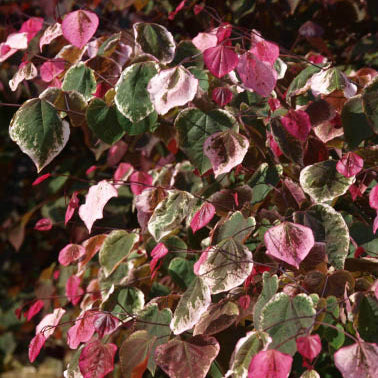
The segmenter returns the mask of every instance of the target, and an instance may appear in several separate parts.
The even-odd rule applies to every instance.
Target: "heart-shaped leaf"
[[[206,66],[213,75],[219,78],[224,76],[236,68],[239,60],[238,56],[231,47],[224,44],[220,44],[217,46],[208,48],[203,52],[204,62]]]

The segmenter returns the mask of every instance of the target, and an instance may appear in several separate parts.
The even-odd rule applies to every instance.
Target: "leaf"
[[[74,214],[75,210],[79,207],[79,200],[77,196],[78,192],[76,190],[72,195],[68,205],[67,208],[65,215],[65,226],[68,223]]]
[[[91,68],[87,67],[82,61],[69,69],[64,76],[64,80],[62,84],[62,89],[65,91],[71,91],[75,90],[84,96],[85,100],[89,100],[93,95],[96,91],[96,81],[95,77],[94,72]]]
[[[65,70],[65,62],[63,61],[58,60],[54,61],[55,60],[51,60],[43,63],[40,67],[40,75],[42,80],[46,82],[50,82],[59,75]]]
[[[300,175],[300,184],[305,193],[309,194],[316,202],[324,202],[332,200],[337,197],[343,195],[354,181],[354,177],[350,178],[347,178],[337,172],[336,168],[337,162],[334,160],[327,160],[308,166],[301,170]]]
[[[199,335],[184,341],[177,338],[170,340],[168,343],[160,345],[156,350],[155,357],[157,365],[171,378],[205,378],[212,362],[218,354],[220,347],[218,342],[214,337],[203,335]]]
[[[371,84],[365,87],[362,96],[362,102],[365,113],[372,126],[374,132],[378,135],[378,99],[377,101],[378,95],[378,80],[376,77]]]
[[[310,65],[304,69],[294,78],[290,84],[286,93],[286,98],[290,105],[291,101],[291,97],[299,95],[306,92],[307,91],[309,87],[308,82],[311,77],[315,74],[321,71],[321,68],[318,67],[314,65]]]
[[[86,196],[85,204],[81,205],[79,209],[79,215],[85,224],[90,234],[94,222],[98,219],[103,218],[103,209],[107,202],[112,198],[118,196],[118,193],[114,186],[110,184],[105,180],[101,180],[98,184],[91,186]]]
[[[60,320],[65,313],[67,311],[62,308],[56,308],[52,313],[45,315],[43,319],[41,321],[36,327],[36,334],[42,333],[46,340],[55,332],[55,328],[59,325]]]
[[[232,289],[242,284],[251,272],[253,267],[252,254],[248,248],[233,239],[225,239],[207,252],[206,259],[199,267],[198,274],[209,287],[212,294],[216,294],[222,292]]]
[[[170,262],[168,269],[169,274],[172,278],[174,282],[180,286],[183,290],[187,289],[195,278],[194,269],[194,263],[192,260],[188,260],[184,258],[178,257],[174,257]]]
[[[279,48],[277,44],[271,42],[264,39],[260,37],[258,39],[255,34],[254,37],[259,40],[250,48],[249,52],[253,53],[257,58],[272,65],[273,65],[278,58],[279,56]]]
[[[40,218],[36,223],[34,227],[35,230],[40,231],[47,231],[51,230],[52,226],[52,220],[48,218]]]
[[[25,63],[21,63],[18,70],[16,72],[12,78],[9,82],[9,86],[12,91],[16,91],[20,83],[24,80],[31,80],[35,78],[38,74],[38,73],[37,69],[33,63],[29,62]]]
[[[142,171],[134,171],[131,175],[129,181],[131,183],[130,188],[133,194],[137,196],[138,195],[139,195],[145,190],[151,187],[153,182],[153,177],[147,173],[146,173]]]
[[[44,45],[48,45],[49,44],[55,39],[62,35],[62,29],[61,24],[58,22],[56,23],[48,26],[43,33],[39,41],[39,45],[41,53]]]
[[[318,334],[313,334],[315,335],[309,335],[302,337],[298,337],[296,340],[297,347],[298,351],[302,356],[302,357],[306,359],[310,362],[315,358],[318,356],[321,351],[322,347],[320,338]]]
[[[68,140],[70,132],[68,123],[64,121],[62,122],[55,108],[48,102],[37,98],[26,101],[16,113],[11,120],[9,133],[12,140],[16,142],[23,152],[27,154],[33,161],[39,172],[57,156],[62,151]]]
[[[198,33],[197,36],[192,39],[193,44],[199,51],[203,52],[208,49],[216,46],[218,42],[218,39],[215,33],[209,32],[211,33]]]
[[[230,103],[233,97],[233,94],[231,90],[230,90],[226,87],[216,87],[212,92],[212,100],[217,103],[218,106],[223,107],[229,103]]]
[[[248,371],[248,378],[263,378],[267,377],[274,378],[287,378],[290,373],[293,361],[293,358],[289,355],[276,350],[259,351],[252,359]]]
[[[264,235],[264,241],[267,248],[267,254],[291,265],[298,269],[300,264],[308,254],[314,245],[314,238],[312,230],[307,227],[289,222],[283,222],[277,226],[270,228]]]
[[[277,78],[277,71],[268,63],[260,60],[254,55],[248,52],[246,52],[239,58],[239,62],[236,70],[241,80],[245,87],[254,91],[261,96],[266,97],[270,95],[274,88],[276,84]]]
[[[150,265],[151,277],[154,277],[156,273],[159,268],[159,265],[157,268],[158,261],[164,257],[168,252],[168,250],[164,244],[162,243],[158,243],[153,249],[151,252],[152,261],[151,259]]]
[[[144,371],[146,370],[148,361],[151,351],[153,345],[156,340],[156,336],[150,336],[146,330],[140,330],[133,333],[122,343],[119,354],[120,356],[120,364],[123,378],[142,378]]]
[[[296,138],[302,141],[306,141],[308,136],[311,131],[311,123],[309,115],[305,112],[301,110],[296,110],[290,109],[286,115],[281,118],[281,122],[288,132]]]
[[[182,333],[187,330],[191,329],[199,320],[201,316],[207,309],[211,302],[211,297],[210,290],[206,283],[202,279],[197,277],[183,294],[177,306],[170,324],[171,330],[177,335]]]
[[[28,20],[23,23],[19,31],[27,33],[28,41],[29,42],[36,36],[38,32],[42,29],[44,22],[43,18],[39,17],[30,17]]]
[[[81,281],[80,277],[76,276],[77,275],[73,275],[68,278],[66,285],[66,295],[68,300],[74,305],[75,305],[79,304],[84,291],[80,286]]]
[[[243,160],[248,151],[249,145],[248,139],[242,135],[230,130],[216,133],[208,137],[205,141],[203,147],[204,154],[208,157],[212,165],[215,177],[225,173],[229,173],[233,168],[242,163]]]
[[[72,349],[77,349],[80,343],[85,343],[89,341],[92,337],[95,331],[94,324],[94,320],[95,312],[87,311],[80,314],[76,320],[74,325],[70,327],[67,333],[67,342],[68,346]]]
[[[94,321],[94,327],[100,339],[102,339],[104,336],[112,334],[120,325],[121,323],[118,318],[117,318],[111,314],[107,313],[101,313],[101,312],[96,315],[96,317]]]
[[[181,223],[189,214],[195,198],[187,192],[176,190],[169,190],[166,198],[157,205],[148,223],[148,230],[153,237],[158,242],[174,230],[179,227]]]
[[[102,378],[114,370],[114,358],[117,350],[117,346],[111,343],[103,344],[99,340],[95,340],[85,345],[85,346],[81,352],[79,360],[79,365],[80,371],[83,375],[84,378]]]
[[[43,335],[42,333],[38,333],[30,342],[29,347],[29,360],[32,364],[33,363],[39,354],[46,341],[46,339]]]
[[[40,299],[38,300],[36,300],[25,313],[24,315],[27,321],[29,321],[44,308],[44,301]]]
[[[135,23],[133,27],[136,45],[138,50],[147,54],[151,54],[163,64],[170,63],[174,58],[176,46],[172,34],[163,26],[153,23]]]
[[[248,374],[248,370],[252,357],[267,346],[271,340],[268,334],[264,332],[253,331],[246,333],[246,336],[238,340],[232,355],[230,362],[230,370],[227,372],[226,377],[231,376],[241,378],[247,378]]]
[[[151,101],[147,87],[150,79],[156,75],[158,71],[158,67],[156,63],[152,62],[142,62],[130,65],[123,71],[116,85],[116,94],[114,99],[117,107],[120,112],[133,123],[141,121],[154,111],[154,107]]]
[[[371,189],[371,190],[369,194],[369,204],[372,209],[378,210],[378,184]]]
[[[204,227],[211,221],[215,214],[215,207],[209,202],[205,202],[201,207],[194,215],[191,221],[190,226],[193,232],[194,233],[200,229]]]
[[[134,245],[138,239],[138,235],[134,233],[130,233],[126,231],[122,230],[114,230],[107,236],[104,242],[101,247],[99,254],[99,260],[100,264],[104,271],[106,278],[117,268],[120,263],[128,257]]]
[[[177,106],[182,106],[193,100],[197,92],[198,86],[198,80],[188,70],[181,66],[175,67],[161,71],[150,80],[146,90],[149,92],[151,102],[152,102],[157,113],[162,115],[166,114],[169,110]]]
[[[268,332],[272,339],[272,343],[269,345],[269,349],[276,349],[286,354],[294,355],[297,349],[296,347],[295,336],[299,334],[301,329],[307,329],[312,327],[316,313],[311,297],[305,294],[299,294],[292,298],[288,295],[284,293],[279,293],[274,295],[272,299],[265,305],[261,313],[261,327]]]
[[[224,44],[220,44],[214,47],[210,47],[203,51],[203,56],[205,65],[209,69],[210,73],[219,78],[224,76],[229,73],[237,67],[239,59],[237,54],[234,52],[233,48]]]
[[[348,346],[340,348],[334,355],[335,365],[342,374],[344,378],[356,377],[374,377],[378,369],[378,347],[376,344],[363,342],[359,342]]]
[[[352,152],[347,152],[337,163],[336,168],[339,173],[348,178],[352,177],[356,175],[362,170],[363,166],[364,163],[362,158],[358,155]]]
[[[92,12],[83,10],[77,10],[66,15],[63,20],[62,25],[62,32],[64,37],[73,45],[81,49],[86,45],[93,36],[97,29],[99,24],[99,20],[96,14]]]

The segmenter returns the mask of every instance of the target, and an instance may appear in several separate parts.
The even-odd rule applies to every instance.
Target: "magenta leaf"
[[[29,345],[29,359],[31,363],[33,363],[39,354],[41,350],[45,343],[46,339],[43,334],[39,333],[31,340],[31,341]]]
[[[61,60],[51,60],[43,63],[40,68],[40,73],[41,79],[45,82],[50,82],[65,70],[65,62]]]
[[[47,218],[43,218],[39,220],[38,220],[35,225],[34,228],[35,230],[40,231],[49,231],[52,227],[52,223],[51,219]]]
[[[214,216],[216,211],[214,205],[213,205],[209,202],[205,202],[201,207],[194,215],[190,224],[190,226],[193,232],[194,233],[200,229],[204,227],[211,221]]]
[[[129,180],[131,184],[130,187],[131,190],[134,195],[138,195],[142,193],[145,189],[149,188],[152,184],[153,180],[152,176],[142,171],[136,171],[131,175]]]
[[[239,298],[239,304],[242,309],[247,310],[249,308],[251,301],[251,299],[249,295],[244,295]]]
[[[218,40],[218,44],[226,40],[231,36],[232,30],[232,25],[228,23],[224,23],[217,28],[216,29],[216,35]]]
[[[32,186],[34,186],[38,185],[44,181],[52,175],[49,173],[42,175],[37,178],[37,179],[33,181]]]
[[[80,49],[84,47],[94,35],[97,29],[99,23],[99,19],[95,13],[88,11],[81,10],[77,10],[66,15],[63,20],[62,25],[62,32],[64,37],[74,46]]]
[[[362,158],[358,155],[352,152],[348,152],[343,156],[341,160],[339,160],[336,166],[336,169],[339,173],[348,178],[352,177],[359,173],[362,170],[364,162]]]
[[[203,53],[204,61],[207,67],[212,74],[217,77],[220,78],[227,74],[236,68],[238,64],[239,59],[237,54],[233,51],[232,47],[226,46],[221,44],[217,46],[206,49]]]
[[[97,314],[95,318],[94,325],[96,331],[101,339],[105,336],[110,334],[114,332],[118,327],[120,325],[120,321],[115,317],[109,313],[102,313],[102,312]]]
[[[96,339],[85,346],[81,352],[79,359],[79,367],[80,371],[84,378],[102,378],[114,370],[114,359],[117,349],[117,345],[110,343],[106,344],[102,344],[99,340]]]
[[[313,334],[315,335],[310,335],[302,337],[298,337],[296,340],[297,347],[298,351],[302,356],[304,358],[310,361],[310,362],[315,358],[318,356],[321,351],[322,347],[320,338],[318,334]]]
[[[28,42],[42,29],[44,21],[43,18],[37,17],[31,17],[31,18],[23,23],[19,31],[19,32],[23,32],[27,33],[27,36]]]
[[[78,193],[76,190],[72,195],[72,196],[67,207],[67,209],[65,215],[65,226],[68,223],[74,214],[75,210],[79,207],[79,201],[78,196],[77,198]]]
[[[67,342],[68,346],[72,349],[76,349],[82,341],[84,343],[89,341],[93,335],[95,331],[94,322],[94,313],[90,311],[86,311],[80,315],[76,320],[75,324],[68,330],[67,335]]]
[[[306,141],[308,136],[311,131],[311,123],[309,115],[305,112],[301,110],[294,110],[290,109],[288,113],[285,116],[281,117],[281,122],[288,132],[296,138],[302,141]]]
[[[373,233],[375,234],[378,228],[378,212],[377,210],[377,214],[374,220],[373,225]]]
[[[194,265],[193,268],[194,272],[196,275],[200,275],[199,269],[200,270],[202,264],[204,264],[207,259],[209,252],[210,248],[209,246],[206,250],[201,253],[200,257]]]
[[[68,278],[68,279],[66,283],[66,295],[68,299],[73,305],[77,305],[80,301],[84,291],[80,286],[81,280],[78,276],[74,275],[73,275]]]
[[[37,314],[43,309],[44,305],[44,301],[40,299],[36,301],[35,301],[25,313],[24,316],[26,317],[27,321],[29,321]]]
[[[218,87],[214,89],[212,93],[212,97],[213,101],[217,103],[220,107],[222,107],[228,104],[232,99],[233,95],[232,91],[225,87]]]
[[[376,184],[370,192],[369,195],[369,204],[372,209],[378,210],[378,184]]]
[[[272,228],[265,232],[264,237],[265,244],[267,248],[267,254],[285,262],[299,269],[299,265],[308,254],[315,243],[313,233],[311,229],[305,226],[288,222],[284,222]]]
[[[262,351],[258,353],[253,357],[249,366],[248,373],[248,378],[287,378],[290,374],[293,358],[289,355],[273,349],[272,350]]]
[[[155,246],[151,252],[151,255],[152,259],[150,263],[150,270],[152,275],[155,275],[156,272],[159,268],[160,267],[156,268],[158,261],[164,257],[168,252],[168,250],[166,246],[161,242]]]
[[[36,329],[36,334],[41,333],[42,333],[46,340],[54,333],[55,329],[58,325],[62,316],[64,315],[66,311],[62,308],[57,308],[51,313],[46,315],[37,326]]]
[[[174,20],[174,19],[177,14],[178,13],[184,8],[186,1],[187,0],[182,0],[176,8],[175,10],[169,13],[168,18],[170,20]]]
[[[279,56],[279,47],[274,43],[265,40],[261,38],[249,51],[255,55],[256,57],[262,61],[267,62],[272,65],[273,65]]]

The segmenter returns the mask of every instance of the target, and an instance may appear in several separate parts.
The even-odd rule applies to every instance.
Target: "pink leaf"
[[[84,47],[87,43],[92,38],[96,31],[99,23],[99,20],[96,14],[92,12],[81,10],[77,10],[66,15],[63,20],[62,25],[62,32],[64,37],[73,45],[80,49]]]
[[[378,184],[376,184],[370,192],[369,195],[369,201],[370,207],[376,210],[378,210]]]
[[[75,324],[68,330],[67,335],[67,342],[68,346],[72,349],[76,349],[82,341],[84,343],[89,341],[93,335],[95,331],[94,324],[94,313],[90,311],[87,311],[82,314],[76,320]]]
[[[1,44],[0,42],[0,63],[4,61],[17,52],[18,50],[14,48],[9,47],[6,43],[2,42]]]
[[[62,316],[64,315],[66,311],[62,308],[58,308],[54,309],[53,313],[47,314],[36,327],[36,334],[41,333],[42,333],[46,340],[54,333],[55,329],[58,325]]]
[[[216,211],[214,206],[209,202],[205,202],[201,207],[194,215],[190,224],[190,226],[193,232],[194,233],[200,229],[204,227],[211,221],[214,216]]]
[[[150,263],[150,270],[152,274],[156,273],[156,272],[159,268],[156,269],[157,264],[159,260],[163,258],[168,252],[168,250],[166,246],[162,243],[160,242],[155,246],[151,252],[151,255],[152,259]]]
[[[45,174],[37,178],[37,179],[33,181],[32,186],[35,186],[41,183],[51,176],[51,175],[52,174],[48,173],[46,174]]]
[[[359,173],[362,170],[364,162],[362,158],[358,155],[352,152],[348,152],[343,156],[341,160],[339,160],[336,166],[337,171],[344,176],[348,178],[352,177]]]
[[[42,51],[43,46],[46,45],[50,44],[53,40],[62,35],[62,28],[60,23],[55,23],[55,24],[48,26],[46,30],[44,32],[39,41],[40,51]]]
[[[39,220],[38,220],[35,225],[34,228],[35,230],[40,231],[47,231],[51,229],[52,227],[52,223],[51,219],[47,218],[43,218]]]
[[[299,268],[300,263],[308,254],[315,243],[313,233],[311,229],[305,226],[288,222],[283,222],[277,226],[270,228],[264,235],[264,241],[267,248],[267,254],[285,262],[297,268]]]
[[[351,195],[353,201],[354,201],[358,198],[356,197],[362,197],[362,194],[358,185],[353,184],[349,187],[349,191]]]
[[[96,331],[101,339],[105,336],[110,334],[114,332],[118,327],[120,324],[120,322],[117,318],[112,315],[108,313],[98,313],[95,318],[94,325]]]
[[[310,335],[302,337],[298,337],[296,340],[297,347],[298,351],[302,356],[303,357],[311,362],[321,351],[322,347],[320,338],[318,334],[313,334],[315,335]]]
[[[29,345],[29,359],[31,363],[33,363],[39,354],[41,350],[45,343],[46,339],[41,333],[38,333],[31,341]]]
[[[78,196],[77,198],[78,193],[76,190],[72,195],[68,205],[67,208],[65,215],[65,225],[67,225],[67,224],[72,217],[75,211],[75,209],[79,207],[79,201]]]
[[[254,90],[258,94],[264,97],[268,97],[273,90],[276,84],[277,78],[277,73],[275,69],[268,63],[260,60],[252,54],[247,52],[239,58],[239,63],[237,67],[237,71],[242,81],[246,88]]]
[[[37,314],[43,309],[44,305],[44,301],[40,299],[36,301],[35,301],[25,313],[24,316],[26,317],[27,321],[29,321]]]
[[[40,68],[40,73],[41,79],[45,82],[50,82],[61,73],[64,72],[65,68],[65,62],[61,60],[57,60],[55,61],[47,61],[42,64]]]
[[[278,158],[283,154],[280,148],[274,138],[272,134],[271,133],[267,133],[268,140],[269,146],[276,157]]]
[[[90,234],[94,222],[98,219],[103,218],[103,209],[107,202],[112,198],[118,196],[118,193],[114,186],[110,184],[105,180],[101,180],[97,185],[92,186],[89,190],[87,195],[85,204],[80,206],[79,211],[79,215],[85,224]]]
[[[126,152],[127,150],[127,144],[121,140],[120,140],[109,149],[107,157],[107,163],[109,166],[113,166],[119,163],[122,158]]]
[[[146,189],[152,185],[153,179],[151,175],[142,171],[136,171],[131,175],[129,180],[131,184],[130,187],[131,190],[134,195],[138,195],[140,194]]]
[[[373,225],[373,233],[375,234],[378,228],[378,212],[377,210],[377,214],[374,220]]]
[[[113,177],[115,181],[126,181],[133,170],[133,166],[131,164],[127,163],[121,162],[118,166],[113,176]]]
[[[232,99],[233,95],[232,91],[225,87],[218,87],[214,89],[212,93],[212,97],[213,101],[217,103],[220,107],[222,107],[228,104]]]
[[[220,78],[227,74],[236,68],[239,60],[238,55],[234,52],[232,48],[224,45],[220,45],[206,49],[203,53],[204,61],[207,67],[212,74],[217,77]]]
[[[375,377],[378,370],[378,348],[377,344],[364,342],[360,342],[339,349],[334,355],[334,361],[337,368],[342,374],[344,378]]]
[[[114,359],[117,349],[117,345],[110,343],[106,344],[102,344],[99,340],[95,340],[85,346],[81,352],[79,359],[79,367],[80,371],[84,378],[102,378],[114,370]]]
[[[216,34],[218,42],[218,44],[226,40],[231,36],[232,30],[232,25],[228,23],[224,23],[216,29]]]
[[[262,39],[256,43],[249,51],[255,55],[256,57],[262,61],[267,62],[272,65],[273,65],[279,56],[279,47],[274,43]]]
[[[248,378],[287,378],[290,373],[293,360],[291,356],[278,351],[271,349],[273,350],[261,351],[253,357],[249,366],[248,373]]]
[[[308,136],[311,131],[311,123],[309,115],[305,112],[301,110],[296,110],[290,109],[288,113],[285,116],[281,117],[281,122],[288,132],[296,138],[302,141],[306,141]]]
[[[203,147],[204,154],[208,157],[212,165],[215,176],[216,178],[221,174],[230,172],[233,168],[242,163],[243,160],[249,148],[249,142],[247,138],[242,135],[230,130],[213,134],[205,140]]]
[[[200,275],[199,271],[201,266],[207,259],[210,248],[209,246],[205,251],[202,252],[200,257],[198,261],[194,264],[193,268],[194,272],[194,274],[199,275]]]
[[[74,275],[73,275],[68,278],[68,279],[66,283],[66,295],[68,299],[73,305],[77,305],[80,301],[84,291],[80,286],[81,280],[78,276]]]
[[[208,49],[216,46],[218,41],[217,36],[213,33],[199,33],[196,37],[192,39],[192,42],[196,48],[202,52],[203,52]]]
[[[240,297],[239,300],[240,307],[245,310],[247,310],[248,309],[250,305],[251,299],[249,295],[244,295]]]
[[[206,6],[199,4],[195,4],[197,5],[194,5],[193,11],[195,15],[197,15],[201,12],[202,12],[205,7]]]
[[[23,23],[20,29],[20,32],[24,32],[28,34],[27,35],[28,42],[42,29],[44,21],[43,18],[37,17],[33,17]]]
[[[170,20],[174,20],[175,17],[179,11],[180,11],[184,8],[186,1],[187,0],[182,0],[184,1],[181,1],[174,11],[170,12],[168,16],[169,21]]]
[[[87,177],[88,176],[93,172],[97,170],[99,168],[95,165],[90,166],[88,169],[87,169],[85,173],[86,173]]]

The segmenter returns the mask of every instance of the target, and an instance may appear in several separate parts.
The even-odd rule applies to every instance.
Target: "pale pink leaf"
[[[267,248],[267,254],[285,262],[299,269],[299,265],[308,254],[315,243],[313,233],[311,229],[305,226],[288,222],[283,222],[277,226],[270,228],[264,235],[264,241]]]
[[[75,324],[68,330],[67,335],[67,342],[68,346],[72,349],[77,349],[77,348],[81,342],[85,343],[89,341],[93,335],[95,331],[94,323],[95,315],[92,311],[86,311],[80,315],[76,320]]]
[[[131,175],[129,180],[131,184],[130,187],[131,190],[134,195],[138,195],[142,193],[145,189],[149,188],[152,184],[153,180],[152,176],[142,171],[136,171]]]
[[[198,79],[193,76],[188,70],[181,66],[171,68],[161,71],[150,80],[147,88],[151,101],[153,104],[157,113],[163,115],[167,113],[171,109],[177,106],[182,106],[193,100],[196,94],[198,86]]]
[[[288,132],[296,138],[302,141],[306,141],[308,136],[311,131],[311,123],[309,115],[305,112],[301,110],[296,110],[290,109],[286,115],[281,118],[281,122]]]
[[[337,368],[342,374],[344,378],[351,378],[374,377],[377,375],[378,369],[378,348],[377,344],[364,342],[360,342],[339,349],[334,355],[334,361]]]
[[[43,218],[39,220],[38,220],[35,225],[34,228],[35,230],[40,231],[47,231],[51,229],[52,227],[52,223],[51,219],[47,218]]]
[[[46,341],[46,339],[43,334],[39,333],[31,340],[31,341],[29,345],[29,359],[31,363],[33,363],[39,354]]]
[[[206,49],[203,53],[204,60],[205,64],[211,73],[216,77],[220,78],[227,74],[236,68],[239,60],[238,56],[234,51],[231,46],[227,46],[222,44],[217,46]]]
[[[114,186],[109,183],[105,180],[101,180],[98,184],[91,187],[88,192],[86,199],[85,204],[81,205],[79,209],[79,215],[85,224],[90,234],[94,222],[98,219],[103,218],[103,209],[107,202],[112,198],[118,196],[118,193]]]
[[[246,88],[254,90],[258,94],[264,97],[268,97],[271,93],[276,85],[277,77],[277,71],[268,63],[260,60],[252,54],[247,52],[239,58],[239,63],[236,69],[243,83]]]
[[[313,334],[315,335],[308,335],[303,337],[299,337],[296,339],[296,343],[298,351],[302,356],[303,357],[311,362],[312,360],[318,356],[321,351],[322,347],[321,341],[319,335],[317,334]]]
[[[81,352],[79,359],[79,367],[80,371],[84,378],[102,378],[114,370],[114,359],[117,349],[117,345],[110,343],[106,344],[102,344],[99,340],[96,339],[85,346]]]
[[[32,186],[34,186],[38,185],[44,181],[52,175],[49,173],[43,175],[38,177],[37,179],[33,181]]]
[[[68,205],[67,208],[65,215],[65,225],[67,225],[67,224],[72,217],[77,207],[78,209],[79,205],[79,201],[78,196],[77,198],[78,193],[76,190],[72,195]]]
[[[62,35],[62,28],[60,23],[55,23],[55,24],[48,26],[41,37],[39,43],[40,50],[42,51],[43,46],[49,44],[55,39]]]
[[[267,62],[272,65],[273,65],[279,56],[279,48],[276,44],[263,39],[261,39],[261,40],[254,44],[252,48],[249,51],[255,55],[256,57],[262,61]]]
[[[59,252],[59,256],[58,259],[59,263],[65,266],[69,266],[72,262],[77,261],[80,257],[84,256],[86,252],[84,247],[80,245],[76,244],[68,244]]]
[[[31,18],[24,22],[21,27],[19,31],[27,33],[27,36],[28,42],[42,29],[44,21],[43,18],[39,17],[31,17]]]
[[[51,60],[43,63],[40,67],[40,73],[41,79],[45,82],[51,82],[51,81],[65,70],[65,62],[61,60],[57,60],[55,61]]]
[[[287,378],[290,374],[293,358],[289,355],[273,349],[272,350],[262,351],[258,353],[253,357],[249,366],[248,373],[248,378]]]
[[[98,17],[95,13],[88,11],[81,10],[77,10],[66,15],[63,20],[62,25],[62,31],[63,35],[72,45],[77,47],[80,49],[84,47],[94,35],[98,27],[99,21]]]
[[[40,299],[36,301],[35,301],[25,313],[24,315],[27,320],[28,321],[29,321],[37,314],[43,309],[44,305],[44,301]]]
[[[352,152],[348,152],[339,160],[336,166],[337,171],[344,176],[348,178],[352,177],[359,173],[362,170],[364,162],[362,158],[358,155]]]
[[[212,97],[213,101],[217,103],[220,107],[222,107],[228,104],[232,99],[233,95],[232,91],[225,87],[218,87],[214,89],[212,93]]]
[[[109,313],[103,312],[105,313],[99,313],[97,314],[94,322],[94,326],[96,331],[101,339],[105,336],[110,334],[114,332],[119,326],[121,323],[117,318]]]
[[[19,32],[17,33],[13,33],[9,35],[8,35],[7,39],[5,43],[9,48],[13,49],[22,50],[27,48],[28,44],[28,42],[27,33],[23,32]]]
[[[33,63],[29,62],[26,62],[21,64],[19,68],[9,82],[9,85],[12,91],[16,91],[17,88],[20,83],[24,80],[31,80],[37,77],[38,73],[37,69]]]
[[[196,37],[192,39],[192,42],[196,48],[202,52],[203,52],[208,49],[217,45],[218,41],[216,34],[214,32],[212,33],[199,33]]]
[[[127,163],[121,162],[118,166],[113,176],[114,180],[117,181],[126,181],[131,174],[133,170],[133,166],[131,164]]]
[[[369,194],[369,201],[370,207],[376,210],[378,210],[378,184],[376,184],[372,189]]]
[[[80,286],[81,280],[78,276],[74,275],[73,275],[68,278],[68,279],[66,283],[66,287],[65,289],[67,298],[73,305],[77,305],[80,301],[84,291]]]
[[[126,152],[127,150],[127,144],[121,140],[120,140],[109,149],[107,157],[107,164],[110,166],[114,166],[119,163],[122,158]]]
[[[55,309],[54,309],[53,313],[47,314],[36,327],[36,334],[41,333],[42,333],[46,340],[47,339],[54,333],[54,332],[60,321],[60,320],[65,313],[66,311],[62,308],[57,308]]]
[[[193,232],[194,233],[200,229],[204,227],[211,221],[215,214],[216,210],[214,206],[209,202],[205,202],[201,207],[194,215],[191,221],[190,226]]]
[[[212,165],[215,176],[216,178],[221,174],[230,172],[233,168],[242,163],[243,160],[249,148],[249,142],[247,138],[230,129],[223,132],[219,132],[212,135],[205,140],[203,147],[204,154],[208,157]]]

